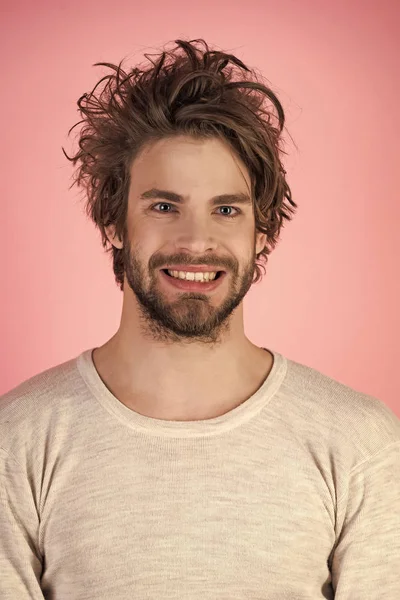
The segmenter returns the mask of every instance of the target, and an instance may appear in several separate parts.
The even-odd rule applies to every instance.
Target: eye
[[[231,211],[232,209],[237,212],[233,213],[235,214],[230,214],[225,212],[221,215],[223,216],[232,219],[237,217],[241,213],[240,209],[237,208],[232,206],[227,205],[225,206],[220,206],[217,210],[223,209],[225,210],[227,209]],[[167,209],[173,207],[174,207],[174,205],[168,202],[161,202],[154,204],[151,206],[151,210],[155,209],[155,207],[165,207],[161,210],[158,210],[157,208],[156,212],[164,212],[168,213],[172,211]],[[165,208],[166,206],[167,208],[166,210]]]
[[[157,206],[165,206],[169,207],[173,206],[173,205],[167,202],[160,202],[155,204],[150,208],[153,209]],[[172,212],[168,210],[161,210],[159,211],[155,211],[158,212]]]
[[[222,216],[225,216],[229,218],[233,218],[237,217],[240,213],[240,209],[234,208],[236,207],[228,206],[221,206],[220,209],[233,209],[237,212],[234,214],[226,214],[226,213]]]

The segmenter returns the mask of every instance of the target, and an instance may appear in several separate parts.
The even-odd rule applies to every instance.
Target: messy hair
[[[78,125],[83,124],[79,134],[79,150],[70,158],[63,148],[64,155],[76,166],[71,187],[76,184],[86,192],[86,213],[100,230],[103,247],[113,254],[113,269],[117,283],[122,291],[124,279],[124,251],[112,245],[106,236],[106,227],[113,225],[117,236],[122,240],[125,236],[128,195],[130,183],[130,168],[135,158],[147,143],[176,135],[188,135],[198,139],[219,138],[228,143],[247,167],[250,177],[256,231],[266,234],[267,241],[262,251],[257,255],[253,283],[261,279],[261,272],[277,242],[284,219],[290,220],[296,209],[279,155],[284,152],[281,137],[285,120],[283,108],[275,93],[263,82],[261,77],[233,55],[217,50],[211,50],[203,39],[189,41],[175,40],[176,47],[156,54],[144,54],[149,63],[124,71],[121,66],[103,62],[93,65],[106,67],[113,72],[101,78],[90,93],[83,94],[77,102],[82,119],[70,129],[68,134]]]

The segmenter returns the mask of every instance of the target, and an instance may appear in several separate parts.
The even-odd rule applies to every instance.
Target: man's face
[[[202,140],[182,136],[160,140],[146,147],[132,164],[126,231],[123,248],[125,265],[124,293],[129,285],[137,300],[144,332],[156,340],[177,342],[190,339],[205,343],[217,343],[221,338],[221,333],[228,329],[232,312],[240,303],[252,284],[256,255],[265,245],[265,236],[255,233],[254,215],[251,202],[245,204],[231,198],[212,202],[212,198],[221,195],[232,194],[250,197],[250,179],[245,167],[228,146],[218,139]],[[213,282],[186,282],[168,275],[168,268],[176,273],[176,265],[190,271],[200,264],[210,272],[223,271]],[[158,194],[160,190],[170,192],[181,197],[181,201],[177,198]]]

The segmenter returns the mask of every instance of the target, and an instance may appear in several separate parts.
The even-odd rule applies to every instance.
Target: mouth
[[[194,279],[188,279],[185,277],[181,277],[176,275],[181,271],[177,271],[173,269],[169,269],[165,268],[166,269],[160,269],[169,277],[170,277],[178,279],[182,281],[198,281],[202,283],[203,281],[205,282],[214,281],[224,274],[226,272],[221,270],[217,271],[207,271],[207,273],[215,273],[215,277],[214,275],[212,279],[200,279],[196,278],[196,273],[203,273],[203,271],[192,271],[190,272],[194,274]],[[175,274],[173,276],[171,272]]]
[[[190,291],[197,292],[209,292],[219,287],[227,274],[225,271],[214,271],[215,275],[213,279],[207,281],[207,279],[202,280],[188,279],[177,276],[180,272],[169,269],[161,269],[160,271],[163,280],[165,280],[170,286],[180,290],[190,292]]]

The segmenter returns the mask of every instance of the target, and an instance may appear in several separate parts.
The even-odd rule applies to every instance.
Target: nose
[[[217,249],[218,244],[213,232],[210,223],[205,220],[198,217],[193,216],[186,219],[180,223],[180,227],[175,236],[174,243],[178,251],[185,251],[191,254],[203,254],[208,251]]]

